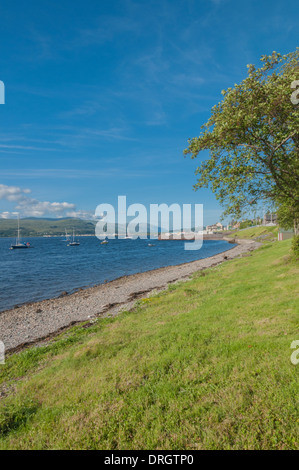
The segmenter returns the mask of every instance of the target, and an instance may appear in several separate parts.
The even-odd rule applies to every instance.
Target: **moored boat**
[[[17,236],[15,244],[11,244],[10,248],[11,250],[18,249],[26,249],[30,248],[30,243],[28,242],[26,243],[21,241],[20,233],[20,229],[19,216],[18,219],[18,225]]]
[[[75,232],[73,229],[73,235],[72,240],[73,241],[69,242],[68,246],[79,246],[80,244],[79,242],[75,240]]]

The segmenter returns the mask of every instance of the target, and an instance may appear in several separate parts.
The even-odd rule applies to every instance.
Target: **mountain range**
[[[95,233],[95,221],[86,221],[79,219],[71,218],[57,219],[35,218],[25,218],[20,220],[21,237],[31,237],[49,235],[54,235],[59,236],[65,234],[66,229],[70,235],[74,229],[77,235],[83,234],[94,235]],[[17,219],[0,219],[0,237],[12,237],[16,236],[17,230]]]

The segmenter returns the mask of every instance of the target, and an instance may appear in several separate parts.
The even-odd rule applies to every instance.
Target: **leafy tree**
[[[223,100],[212,108],[211,116],[207,123],[202,126],[200,136],[188,140],[189,147],[184,151],[184,155],[191,154],[191,158],[196,158],[201,151],[210,150],[210,157],[202,162],[195,172],[198,178],[195,188],[211,187],[217,198],[226,209],[224,214],[239,217],[257,204],[280,205],[291,207],[299,207],[299,113],[298,104],[291,102],[291,85],[299,76],[299,48],[296,51],[283,56],[276,52],[261,58],[262,65],[259,69],[252,65],[248,65],[248,76],[239,84],[222,92]]]
[[[252,226],[255,224],[250,220],[244,220],[246,221],[242,221],[240,224],[240,229],[244,229]]]

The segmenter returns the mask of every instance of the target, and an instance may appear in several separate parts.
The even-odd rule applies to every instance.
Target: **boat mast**
[[[19,213],[18,215],[18,225],[17,238],[16,243],[17,245],[20,244],[20,226]]]

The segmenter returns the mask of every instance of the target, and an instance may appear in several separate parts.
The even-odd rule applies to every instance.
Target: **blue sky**
[[[216,222],[222,211],[210,190],[194,192],[192,187],[195,182],[194,170],[199,162],[184,158],[182,153],[188,139],[199,134],[201,125],[209,118],[211,107],[221,100],[221,91],[245,78],[247,63],[258,64],[260,56],[274,50],[285,53],[295,50],[298,43],[298,2],[275,0],[158,0],[63,0],[56,2],[45,0],[2,0],[0,6],[0,78],[6,85],[6,104],[0,106],[0,213],[6,217],[17,210],[24,216],[34,215],[39,216],[85,215],[101,203],[116,203],[117,195],[126,195],[129,203],[203,203],[205,224]]]

